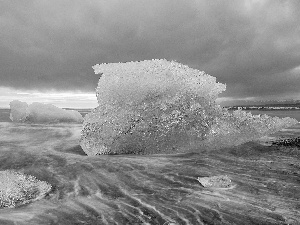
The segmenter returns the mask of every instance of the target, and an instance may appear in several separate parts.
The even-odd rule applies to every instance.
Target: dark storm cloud
[[[258,0],[213,1],[181,0],[92,0],[88,1],[70,0],[58,0],[14,1],[0,2],[0,57],[1,65],[0,72],[1,86],[42,89],[72,90],[93,91],[98,78],[90,67],[97,63],[139,60],[158,58],[178,61],[216,76],[219,82],[227,83],[227,91],[222,95],[229,97],[254,97],[291,95],[299,92],[297,88],[300,84],[298,67],[300,66],[300,4],[296,1],[272,0],[268,1]]]

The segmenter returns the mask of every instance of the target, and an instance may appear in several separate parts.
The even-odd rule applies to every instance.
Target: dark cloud
[[[235,0],[231,1],[165,0],[91,0],[87,1],[73,0],[35,0],[21,1],[12,0],[0,2],[0,60],[1,64],[0,71],[1,86],[29,89],[48,89],[93,91],[99,78],[93,74],[92,66],[97,63],[110,62],[120,62],[160,58],[178,61],[216,76],[219,82],[227,83],[227,91],[221,96],[234,98],[288,96],[299,94],[300,78],[299,70],[300,62],[300,5],[298,0]]]

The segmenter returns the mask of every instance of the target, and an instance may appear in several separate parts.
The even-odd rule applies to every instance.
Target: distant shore
[[[263,111],[276,110],[300,110],[300,107],[286,106],[231,106],[227,107],[223,107],[229,110],[239,110],[237,109],[246,110],[259,110]]]

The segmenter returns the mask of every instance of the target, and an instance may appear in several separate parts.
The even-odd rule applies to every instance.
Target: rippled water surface
[[[298,147],[270,146],[264,145],[265,139],[255,142],[250,142],[240,146],[209,152],[202,149],[195,153],[172,155],[153,155],[149,156],[123,155],[89,157],[82,150],[78,143],[80,135],[81,124],[59,124],[55,125],[23,124],[12,123],[8,122],[0,122],[0,164],[1,170],[14,169],[34,176],[51,184],[53,188],[50,194],[43,199],[14,209],[0,209],[0,224],[26,224],[30,225],[41,224],[118,224],[123,225],[130,224],[270,224],[300,224],[300,151]],[[227,175],[235,186],[230,189],[221,189],[205,188],[198,182],[197,177]],[[282,137],[300,137],[300,126],[297,125],[272,135],[273,138]]]

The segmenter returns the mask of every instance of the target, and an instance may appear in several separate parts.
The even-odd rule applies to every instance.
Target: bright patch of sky
[[[28,90],[26,91],[9,88],[0,87],[0,108],[9,108],[9,103],[13,100],[19,100],[31,104],[32,102],[49,103],[61,108],[94,108],[98,106],[96,97],[95,93],[68,92],[60,92],[54,91],[46,92],[42,92],[34,90]]]

